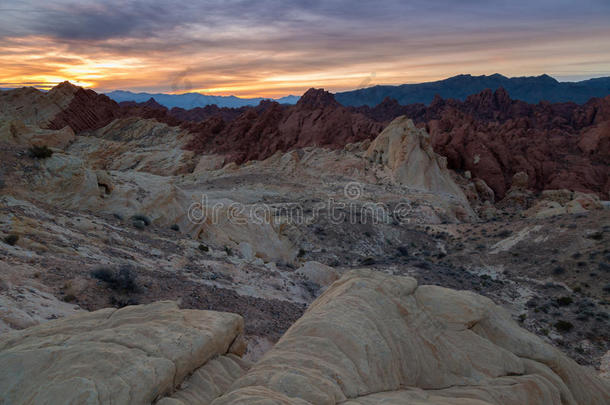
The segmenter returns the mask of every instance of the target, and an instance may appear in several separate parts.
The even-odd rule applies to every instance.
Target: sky
[[[196,1],[124,0],[0,0],[0,87],[36,86],[47,89],[65,80],[101,91],[117,89],[136,91],[175,93],[195,92],[246,97],[278,97],[290,94],[300,95],[309,87],[321,87],[334,92],[380,84],[401,84],[436,80],[464,73],[476,75],[498,73],[511,77],[548,74],[562,81],[571,81],[610,75],[610,0],[415,0],[391,1],[327,0],[323,1],[253,0]]]

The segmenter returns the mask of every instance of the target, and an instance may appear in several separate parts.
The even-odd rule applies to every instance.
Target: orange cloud
[[[103,90],[123,89],[129,90],[180,93],[192,91],[220,95],[235,95],[243,97],[279,97],[289,94],[302,94],[308,87],[323,87],[333,92],[379,84],[398,84],[435,80],[461,73],[486,74],[498,72],[509,76],[530,75],[546,73],[558,77],[590,77],[609,74],[610,70],[610,43],[604,39],[610,37],[610,28],[599,28],[572,32],[568,36],[541,35],[531,38],[529,33],[486,32],[484,37],[470,33],[413,40],[409,38],[395,38],[389,43],[371,41],[358,44],[358,39],[349,38],[335,43],[304,43],[299,47],[281,42],[273,43],[230,39],[225,47],[206,47],[198,40],[170,42],[156,38],[134,39],[69,40],[37,35],[4,38],[0,46],[0,87],[34,86],[47,89],[65,80],[87,87]]]

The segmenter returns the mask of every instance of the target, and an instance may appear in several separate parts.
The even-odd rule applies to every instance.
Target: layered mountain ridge
[[[380,85],[367,88],[337,93],[336,98],[342,104],[348,106],[375,106],[388,97],[396,99],[400,104],[422,103],[427,104],[431,103],[436,95],[445,98],[464,100],[469,96],[487,89],[495,90],[502,87],[510,94],[511,98],[531,103],[537,103],[542,101],[555,102],[572,102],[583,104],[593,97],[603,97],[610,94],[610,77],[604,77],[575,82],[560,82],[548,75],[509,78],[497,73],[492,75],[475,76],[467,74],[454,76],[443,80],[414,84],[406,84],[394,86]]]

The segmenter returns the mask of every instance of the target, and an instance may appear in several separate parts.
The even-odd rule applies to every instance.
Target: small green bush
[[[558,320],[554,325],[557,330],[561,332],[568,332],[573,328],[573,324],[567,321],[563,320]]]
[[[77,299],[75,295],[71,294],[68,294],[64,296],[63,299],[64,302],[73,302]]]
[[[558,305],[563,306],[567,306],[573,303],[573,299],[571,297],[567,296],[564,296],[556,299],[556,301]]]
[[[203,244],[200,244],[198,247],[199,250],[203,252],[207,252],[209,251],[209,247]]]
[[[136,281],[136,276],[130,265],[124,265],[115,270],[107,267],[98,267],[91,272],[92,277],[93,277],[108,284],[109,287],[117,291],[121,290],[127,292],[135,292],[139,290]]]
[[[398,255],[405,257],[410,255],[407,248],[403,246],[399,246],[397,249]]]
[[[136,229],[140,229],[141,230],[146,228],[146,225],[144,221],[138,220],[133,220],[132,224]]]
[[[50,157],[53,155],[53,151],[50,149],[45,145],[41,146],[33,146],[29,149],[29,153],[31,157],[38,159],[45,159]]]
[[[14,246],[17,242],[19,240],[19,236],[15,234],[8,234],[4,239],[5,243],[11,246]]]
[[[135,222],[136,221],[141,221],[146,225],[144,226],[148,226],[152,223],[151,222],[150,218],[145,215],[141,214],[134,214],[131,219]]]
[[[361,261],[361,264],[366,266],[375,264],[375,260],[371,257],[367,257]]]
[[[170,229],[174,231],[178,231],[176,232],[180,231],[180,228],[178,224],[174,224],[172,225],[171,225]]]

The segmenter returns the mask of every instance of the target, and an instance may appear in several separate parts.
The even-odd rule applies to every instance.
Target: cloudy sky
[[[323,1],[253,0],[196,1],[126,0],[0,0],[0,88],[27,85],[48,87],[65,80],[101,90],[119,89],[155,92],[174,92],[197,91],[212,94],[273,97],[300,93],[312,86],[337,91],[379,84],[398,84],[435,80],[462,73],[481,74],[501,73],[508,76],[549,74],[561,80],[575,80],[610,75],[610,0],[431,0],[389,1],[327,0]]]

